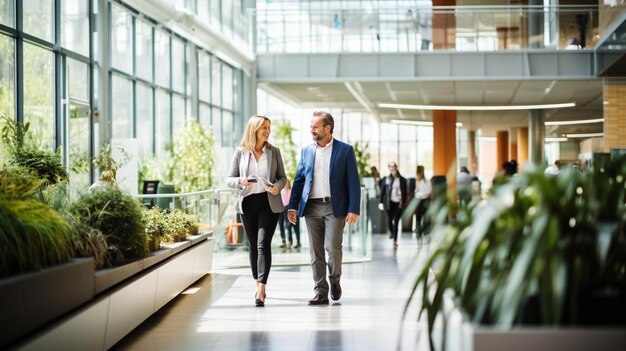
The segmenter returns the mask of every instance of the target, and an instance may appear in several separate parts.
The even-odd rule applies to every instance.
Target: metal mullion
[[[169,129],[170,141],[174,140],[173,139],[173,82],[173,68],[172,61],[173,57],[172,52],[172,48],[173,38],[170,32],[168,36],[169,40],[169,85],[167,89],[166,89],[169,95],[170,104],[169,117]]]
[[[93,22],[96,17],[94,15],[93,2],[92,0],[88,0],[88,36],[89,34],[88,43],[88,70],[89,68],[88,77],[89,81],[88,82],[89,95],[88,100],[90,113],[88,118],[89,122],[89,132],[88,141],[89,157],[93,156],[95,153],[95,149],[93,140],[95,119],[94,121],[94,76],[93,72],[94,68],[93,35],[94,31],[94,24]],[[90,161],[89,174],[89,180],[91,181],[94,177],[94,168]]]
[[[4,34],[9,35],[15,37],[17,34],[17,30],[14,28],[7,26],[3,24],[0,24],[0,34]]]
[[[137,101],[136,88],[137,82],[136,78],[137,74],[136,69],[137,66],[136,61],[136,17],[131,14],[131,44],[132,75],[134,79],[131,81],[132,87],[132,122],[131,124],[133,129],[131,135],[135,138],[137,138],[137,106],[136,99]]]
[[[90,61],[89,57],[64,48],[60,48],[60,53],[64,56],[69,57],[77,61],[79,61],[85,63],[89,63]]]
[[[24,99],[23,64],[23,41],[22,34],[23,20],[22,11],[23,13],[22,1],[16,1],[15,16],[15,40],[14,44],[15,66],[14,78],[15,82],[14,101],[14,111],[15,115],[14,119],[18,122],[24,122],[24,109],[23,105]]]
[[[54,144],[55,149],[63,145],[64,125],[64,108],[67,103],[64,88],[64,82],[66,78],[65,73],[65,60],[61,53],[61,0],[54,0],[54,31],[53,35],[54,41],[53,53],[54,57],[54,64],[55,68],[54,73],[54,83],[55,89],[53,101],[55,113],[54,118],[55,131]],[[67,156],[66,147],[63,150],[63,159],[67,162]],[[66,88],[68,83],[65,82]]]

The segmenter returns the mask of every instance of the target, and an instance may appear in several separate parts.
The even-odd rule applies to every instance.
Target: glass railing
[[[568,6],[467,6],[366,10],[257,10],[251,14],[255,17],[256,53],[328,53],[411,52],[444,50],[457,51],[488,51],[541,49],[550,50],[573,49],[591,49],[598,40],[598,7],[589,5],[572,5]]]
[[[211,231],[215,243],[214,268],[224,268],[245,267],[249,266],[247,240],[244,233],[240,218],[235,211],[236,190],[230,189],[216,189],[189,193],[142,195],[136,196],[147,206],[156,205],[163,208],[182,208],[186,213],[197,215],[200,221],[200,231]],[[367,190],[363,187],[361,197],[361,215],[355,224],[346,226],[344,233],[344,262],[360,262],[370,260],[372,251],[371,236],[367,212]],[[306,265],[310,263],[306,226],[303,219],[300,219],[300,232],[301,247],[288,249],[278,247],[281,243],[278,225],[273,240],[273,265],[277,266],[294,265]]]

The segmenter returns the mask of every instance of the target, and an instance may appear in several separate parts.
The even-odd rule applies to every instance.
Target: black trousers
[[[416,219],[416,234],[419,236],[424,235],[429,228],[430,224],[426,215],[430,201],[429,199],[420,199],[415,211]]]
[[[390,207],[387,211],[388,227],[391,233],[391,237],[394,241],[397,240],[398,231],[401,226],[399,223],[402,213],[402,208],[400,207],[400,203],[391,201],[389,201]]]
[[[269,202],[267,193],[262,193],[249,195],[244,198],[242,204],[242,220],[245,232],[248,239],[249,249],[249,257],[253,278],[266,285],[267,283],[272,261],[271,252],[271,242],[280,214],[272,212]]]
[[[283,242],[287,241],[293,243],[292,230],[295,234],[296,242],[300,245],[300,230],[299,219],[298,217],[295,225],[290,223],[288,219],[287,211],[280,213],[278,224],[279,224],[281,238]],[[287,238],[285,232],[287,232]]]

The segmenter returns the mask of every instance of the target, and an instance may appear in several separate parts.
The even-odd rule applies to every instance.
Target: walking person
[[[427,211],[430,201],[432,189],[430,183],[426,180],[424,166],[418,165],[416,169],[416,185],[415,196],[419,201],[415,212],[416,216],[416,233],[418,237],[424,235],[426,229],[429,225],[425,215]]]
[[[328,304],[329,285],[326,279],[326,267],[328,266],[330,285],[330,295],[333,300],[339,300],[342,294],[340,281],[342,270],[342,252],[343,232],[345,224],[355,224],[360,214],[360,183],[354,150],[352,146],[337,139],[333,138],[334,120],[329,112],[315,111],[311,122],[310,130],[314,143],[303,148],[293,185],[288,211],[289,221],[295,224],[298,217],[304,216],[308,231],[315,297],[308,302],[311,306]],[[329,255],[327,264],[324,249]]]
[[[234,154],[232,165],[227,181],[228,186],[239,189],[236,205],[237,212],[241,214],[243,224],[249,246],[249,256],[252,274],[256,284],[255,305],[261,307],[265,305],[266,287],[272,262],[271,249],[271,241],[278,221],[279,215],[285,209],[280,196],[280,192],[287,182],[282,157],[279,149],[268,142],[271,130],[271,120],[264,116],[252,116],[248,121],[240,144]]]
[[[398,246],[397,241],[398,235],[398,231],[401,230],[401,218],[403,210],[407,201],[407,180],[399,173],[397,165],[395,162],[389,162],[388,167],[390,174],[381,181],[381,193],[379,207],[380,210],[385,210],[387,214],[388,227],[390,231],[389,238],[393,240],[393,244],[394,248]]]

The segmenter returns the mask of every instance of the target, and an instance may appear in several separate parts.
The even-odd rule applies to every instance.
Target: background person
[[[407,201],[407,180],[399,173],[396,162],[390,162],[388,166],[390,174],[381,181],[381,194],[380,198],[379,209],[387,211],[388,227],[390,231],[389,237],[393,240],[393,246],[397,247],[398,230],[401,230],[401,225],[400,221],[403,210]]]
[[[272,262],[271,251],[271,242],[280,213],[285,211],[280,195],[280,191],[287,183],[282,157],[279,149],[268,142],[271,130],[271,120],[264,116],[252,116],[248,121],[240,144],[234,154],[231,169],[227,181],[228,186],[239,189],[236,205],[237,212],[241,214],[243,224],[249,245],[249,256],[251,269],[257,288],[255,295],[255,306],[264,306],[266,293],[266,287]],[[267,185],[262,179],[269,180],[273,185]]]
[[[361,190],[355,154],[352,146],[339,140],[333,138],[334,118],[327,112],[315,111],[310,126],[310,130],[314,143],[303,148],[293,185],[288,211],[289,221],[295,224],[298,217],[304,216],[308,231],[315,297],[309,301],[310,306],[328,304],[329,285],[326,279],[326,268],[328,264],[330,286],[330,294],[333,300],[339,300],[342,294],[340,283],[342,268],[342,254],[343,232],[345,224],[355,224],[360,214],[360,200]],[[329,255],[327,264],[324,249]]]
[[[416,185],[415,196],[419,201],[415,211],[416,217],[416,235],[421,236],[425,233],[425,229],[429,226],[425,215],[429,207],[432,189],[430,183],[426,179],[424,166],[418,165],[416,169]]]

